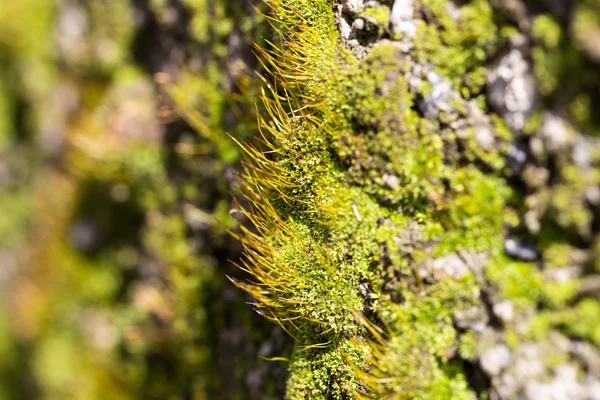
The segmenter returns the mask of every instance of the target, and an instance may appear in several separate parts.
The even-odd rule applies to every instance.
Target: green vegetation
[[[452,318],[472,305],[481,306],[480,284],[472,269],[456,276],[430,279],[422,274],[431,261],[450,262],[445,256],[466,253],[487,253],[492,257],[485,276],[519,312],[547,306],[548,324],[557,328],[571,325],[564,318],[580,315],[586,327],[570,333],[593,340],[595,322],[582,317],[591,314],[588,303],[570,308],[580,283],[573,279],[561,284],[547,281],[533,263],[513,261],[503,254],[504,226],[520,225],[515,218],[515,198],[505,179],[504,159],[512,136],[498,117],[493,117],[495,147],[489,151],[476,144],[473,131],[460,132],[446,127],[459,119],[468,119],[467,100],[482,94],[486,64],[494,52],[506,45],[489,3],[473,0],[462,8],[460,24],[448,14],[447,1],[418,2],[418,11],[434,15],[433,23],[420,22],[415,48],[418,64],[431,63],[461,96],[455,98],[453,110],[426,119],[415,106],[420,97],[426,97],[434,90],[427,84],[415,91],[404,78],[411,73],[411,62],[395,44],[381,41],[360,61],[340,44],[329,1],[271,1],[272,22],[280,38],[260,53],[273,80],[265,82],[262,97],[266,110],[260,123],[266,141],[260,146],[244,145],[249,160],[242,190],[250,206],[240,208],[255,227],[243,231],[246,259],[240,267],[254,275],[249,283],[235,282],[254,296],[259,312],[283,327],[296,340],[298,349],[291,361],[287,393],[289,398],[349,398],[358,394],[374,398],[473,398],[460,360],[450,355],[458,342],[471,360],[478,355],[473,334],[458,331]],[[573,191],[561,201],[559,186],[550,204],[570,206],[559,211],[558,223],[566,226],[588,226],[590,218],[568,201]],[[561,33],[542,17],[534,25],[534,35],[548,50],[557,46]],[[572,190],[577,185],[566,168],[565,183]],[[361,15],[367,18],[386,13],[367,8]]]
[[[593,48],[578,26],[569,31],[550,14],[534,15],[528,23],[486,1],[415,0],[414,5],[415,38],[391,36],[393,1],[372,2],[351,16],[367,22],[351,47],[340,29],[344,6],[330,0],[266,0],[262,6],[246,9],[231,1],[184,0],[177,2],[151,0],[146,7],[119,0],[60,3],[26,0],[0,6],[0,59],[7,67],[0,71],[0,164],[15,172],[7,184],[0,180],[0,251],[8,250],[16,265],[5,281],[0,318],[0,398],[148,399],[282,398],[280,368],[287,368],[285,395],[287,399],[484,399],[500,380],[482,361],[487,351],[504,345],[514,358],[523,346],[546,346],[558,337],[600,346],[600,310],[593,279],[600,270],[600,246],[593,188],[600,186],[597,118],[592,111],[598,84]],[[537,84],[522,132],[511,132],[502,116],[494,113],[487,80],[494,63],[517,47]],[[595,32],[597,15],[586,2],[575,7],[574,18]],[[557,350],[542,358],[548,372],[568,362],[569,356]],[[514,236],[525,239],[515,251],[505,241]],[[472,383],[477,372],[486,378],[484,386]],[[64,28],[82,20],[81,32]]]

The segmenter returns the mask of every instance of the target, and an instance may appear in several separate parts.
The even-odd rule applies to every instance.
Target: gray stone
[[[81,323],[82,329],[91,345],[97,349],[105,351],[111,349],[118,344],[118,330],[110,320],[107,315],[99,312],[89,312],[84,314]]]
[[[528,165],[524,170],[522,175],[525,182],[530,188],[539,188],[545,186],[548,182],[550,175],[548,169],[542,167],[538,167],[533,165]]]
[[[586,382],[585,386],[587,394],[587,399],[590,400],[600,400],[600,380],[596,379],[590,379]]]
[[[506,254],[518,260],[527,262],[531,262],[536,261],[539,257],[538,253],[533,245],[525,243],[523,243],[515,238],[508,237],[504,243],[504,249]]]
[[[506,345],[501,344],[493,347],[486,350],[481,354],[479,362],[481,367],[488,375],[492,376],[496,376],[500,374],[500,372],[510,364],[512,360],[512,356],[509,349]]]
[[[512,399],[519,388],[519,383],[517,379],[514,375],[510,374],[503,374],[496,380],[495,389],[496,393],[500,396],[499,399]],[[494,399],[494,397],[491,398]]]
[[[352,24],[352,29],[354,32],[363,30],[365,26],[365,22],[364,19],[360,18],[357,18]]]
[[[85,36],[89,23],[85,8],[79,5],[75,2],[70,2],[60,14],[60,19],[58,25],[58,30],[57,34],[58,44],[64,57],[70,60],[78,60],[84,57],[86,49]]]
[[[343,9],[348,12],[356,14],[357,13],[363,8],[364,4],[363,0],[344,0],[342,3]]]
[[[414,47],[413,40],[417,35],[417,26],[413,18],[414,11],[413,0],[395,0],[390,15],[390,28],[393,35],[400,35],[401,50],[405,52],[409,52]]]
[[[471,272],[469,268],[465,262],[459,256],[454,254],[437,259],[433,261],[432,270],[434,277],[440,279],[449,278],[458,280],[461,279]]]
[[[392,8],[391,15],[391,22],[393,27],[395,22],[402,21],[412,20],[414,12],[413,0],[395,0]]]
[[[534,381],[527,384],[525,388],[525,399],[530,400],[580,400],[585,398],[585,389],[577,380],[577,371],[575,367],[571,365],[564,365],[556,369],[556,375],[554,380],[550,382],[538,382]]]
[[[566,267],[552,269],[545,271],[544,275],[546,279],[560,283],[564,283],[577,278],[581,276],[583,272],[583,268],[578,266],[570,266]]]
[[[584,140],[577,140],[574,145],[572,155],[574,163],[581,168],[587,168],[591,166],[592,162],[592,149],[594,149],[594,145],[590,141]]]
[[[69,240],[72,246],[80,253],[87,254],[94,252],[100,245],[104,236],[101,228],[94,220],[87,218],[81,218],[74,223],[69,232]]]
[[[448,102],[452,89],[452,85],[436,72],[430,71],[427,75],[427,79],[432,87],[432,91],[430,95],[418,101],[417,106],[426,118],[434,118],[438,116],[441,111],[450,111],[452,108]]]
[[[543,118],[543,124],[540,133],[546,150],[551,153],[557,153],[569,142],[569,134],[567,126],[563,119],[551,113],[546,113]]]
[[[580,294],[583,295],[595,297],[600,300],[600,274],[594,274],[585,277],[582,281],[580,289]]]
[[[482,333],[485,329],[489,319],[485,310],[477,306],[473,306],[463,310],[455,313],[453,317],[454,324],[459,328],[465,330],[470,330],[477,333]]]
[[[382,178],[383,184],[392,189],[396,189],[399,185],[400,183],[399,178],[393,175],[385,174],[384,174]]]
[[[509,167],[514,175],[518,175],[522,172],[525,165],[527,161],[527,153],[523,150],[517,147],[513,146],[509,151],[508,155],[506,160]]]
[[[515,132],[521,132],[527,120],[532,113],[537,102],[538,97],[534,78],[531,67],[521,51],[515,48],[503,57],[499,61],[494,68],[491,68],[488,74],[488,93],[490,102],[504,119],[508,127]]]
[[[342,40],[347,40],[349,39],[352,32],[352,28],[345,18],[341,17],[343,18],[339,18],[339,22],[340,34]]]
[[[475,140],[481,149],[488,151],[492,151],[495,147],[495,138],[491,129],[487,126],[483,126],[476,130],[475,135]]]
[[[593,205],[596,206],[600,205],[600,188],[596,186],[594,186],[586,188],[585,192],[585,196],[588,202],[589,202]]]
[[[498,303],[493,306],[493,311],[496,316],[505,323],[511,322],[514,318],[515,311],[514,310],[514,306],[512,302],[508,300],[505,300],[499,303]]]
[[[579,342],[572,342],[570,351],[579,359],[582,361],[586,369],[592,374],[596,376],[600,377],[600,350],[591,344],[586,342],[581,341]]]
[[[545,366],[542,360],[542,353],[538,345],[531,343],[526,343],[518,348],[515,362],[513,372],[521,382],[537,379],[543,375],[545,370]]]
[[[524,218],[525,225],[529,232],[533,234],[538,234],[541,228],[540,216],[539,213],[535,210],[530,210],[525,213]]]

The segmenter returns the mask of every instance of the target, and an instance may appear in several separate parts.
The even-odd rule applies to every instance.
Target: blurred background
[[[286,368],[263,358],[285,355],[290,343],[283,333],[251,311],[244,293],[236,289],[225,279],[238,273],[229,261],[239,259],[240,247],[226,231],[237,227],[229,213],[240,153],[225,132],[242,139],[255,135],[253,92],[248,75],[256,67],[249,42],[266,35],[262,19],[250,0],[217,1],[201,0],[20,0],[0,1],[0,399],[101,399],[155,398],[159,399],[281,398]]]

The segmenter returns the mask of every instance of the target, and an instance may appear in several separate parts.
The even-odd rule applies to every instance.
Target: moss
[[[326,348],[312,351],[292,359],[289,398],[340,396],[339,387],[356,388],[356,376],[334,374],[330,364],[320,361],[323,356],[340,353],[340,336],[354,338],[350,345],[358,351],[371,324],[382,321],[390,327],[389,338],[368,349],[382,358],[361,360],[372,365],[357,372],[364,393],[401,393],[416,395],[414,374],[428,373],[433,385],[419,388],[422,398],[432,397],[441,386],[443,397],[472,398],[459,366],[444,354],[458,338],[450,320],[454,312],[478,301],[478,289],[472,277],[459,283],[445,282],[430,286],[414,278],[420,262],[460,251],[487,251],[499,246],[497,239],[502,228],[503,208],[510,193],[502,179],[480,173],[473,165],[461,165],[458,155],[450,151],[458,140],[454,134],[439,134],[440,123],[423,118],[413,107],[416,94],[410,91],[403,76],[410,63],[396,46],[383,43],[374,47],[366,58],[358,60],[339,45],[332,23],[333,14],[324,2],[270,2],[286,45],[264,54],[278,85],[266,87],[263,94],[266,110],[261,125],[269,137],[265,147],[268,157],[252,146],[244,147],[250,159],[242,190],[253,206],[242,211],[258,231],[241,236],[247,257],[243,267],[253,275],[254,283],[236,283],[257,298],[259,312],[283,326],[296,339],[300,349]],[[407,331],[426,340],[416,357],[397,357],[408,352]],[[504,164],[498,152],[480,153],[473,146],[473,162],[483,157],[500,170]],[[392,384],[377,384],[377,366],[381,362],[391,363],[383,373]],[[403,249],[401,239],[413,229],[416,235]],[[366,313],[374,320],[368,323],[356,316]],[[482,13],[491,12],[481,3],[476,3]],[[306,383],[316,376],[317,387]],[[481,83],[482,69],[473,81]],[[423,291],[423,297],[416,297],[417,288]],[[302,10],[309,18],[291,11]],[[395,306],[391,298],[403,299]],[[481,30],[464,35],[484,34]]]
[[[225,228],[213,219],[215,213],[231,229],[236,224],[230,214],[230,187],[225,175],[239,160],[238,149],[225,133],[245,138],[256,133],[251,85],[245,55],[234,63],[227,57],[229,37],[234,29],[248,38],[255,35],[259,18],[227,1],[212,2],[190,1],[179,3],[155,1],[134,5],[125,0],[64,2],[58,5],[51,2],[29,0],[0,6],[0,59],[3,63],[0,119],[4,134],[2,146],[26,165],[31,152],[37,188],[24,187],[30,170],[15,162],[19,183],[1,188],[0,202],[12,213],[0,215],[0,229],[7,232],[2,244],[24,246],[33,232],[28,262],[11,281],[11,293],[22,300],[11,305],[10,327],[0,331],[14,340],[16,361],[6,359],[7,376],[18,375],[6,388],[9,393],[22,391],[49,398],[212,398],[214,393],[246,397],[242,390],[254,383],[244,379],[261,361],[252,358],[271,331],[256,320],[240,294],[224,294],[226,259],[237,257],[238,246],[227,236]],[[246,335],[230,357],[239,364],[235,378],[222,385],[223,368],[210,348],[224,346],[215,336],[226,327]],[[46,133],[64,132],[66,145],[49,163],[37,147],[37,131],[45,132],[39,143],[56,138]],[[175,73],[174,85],[157,87],[145,70],[169,64],[170,73],[181,60],[186,73]],[[75,16],[83,31],[69,29],[70,45],[60,47],[54,40],[66,37],[53,31]],[[168,13],[175,9],[185,19],[190,16],[189,32],[169,22]],[[146,38],[173,38],[169,50]],[[267,392],[278,395],[271,378],[262,379]],[[186,56],[171,65],[172,51]],[[261,373],[273,371],[273,367],[260,366]],[[152,52],[152,60],[143,59],[146,51]],[[13,168],[13,160],[1,164]]]
[[[581,286],[581,282],[575,279],[571,279],[565,282],[559,282],[545,281],[543,290],[545,295],[544,300],[552,307],[562,307],[568,304],[578,295]]]
[[[306,350],[298,349],[293,356],[290,368],[290,377],[288,381],[286,393],[287,397],[292,399],[311,398],[320,398],[343,399],[352,398],[360,385],[354,374],[353,368],[359,367],[362,362],[356,351],[354,344],[347,340],[342,340],[337,346],[324,349],[316,349]]]
[[[7,77],[1,75],[0,86],[0,132],[2,132],[0,136],[0,151],[5,151],[12,143],[15,136],[13,116],[14,114],[14,106],[10,100],[11,96],[8,86],[6,83]]]
[[[376,7],[368,7],[364,9],[360,12],[360,16],[365,19],[369,23],[375,25],[380,36],[388,31],[388,27],[390,23],[391,14],[390,9],[386,6],[378,6]]]
[[[547,95],[553,92],[557,88],[560,78],[563,73],[564,64],[563,57],[560,47],[562,40],[562,30],[557,22],[547,15],[542,15],[535,19],[532,26],[532,37],[540,44],[532,50],[532,56],[534,63],[534,72],[538,83],[539,89],[542,95]]]
[[[575,8],[571,25],[572,33],[574,37],[576,46],[580,49],[586,51],[590,56],[596,60],[600,59],[600,53],[594,43],[600,33],[600,14],[597,9],[597,5],[584,3],[578,5]]]
[[[586,130],[590,130],[591,120],[591,102],[590,97],[586,94],[581,94],[575,97],[569,106],[570,113],[573,117],[575,122],[581,126],[586,127]]]
[[[543,114],[540,112],[536,112],[529,118],[525,124],[524,129],[523,129],[525,134],[527,135],[531,135],[537,132],[542,128],[543,124]]]
[[[32,192],[26,188],[18,188],[0,194],[0,206],[4,211],[0,217],[0,246],[5,247],[14,248],[23,243],[27,237],[27,230],[31,223],[32,197]]]
[[[227,12],[227,2],[219,2],[211,3],[204,0],[183,0],[184,6],[190,10],[192,17],[190,24],[190,30],[192,35],[195,40],[202,44],[208,44],[216,38],[223,38],[230,34],[234,28],[234,22]],[[217,54],[222,52],[224,48],[221,45],[214,49]],[[215,25],[215,20],[220,22]]]
[[[467,360],[474,360],[477,354],[477,336],[472,332],[470,331],[461,336],[458,351],[462,359]]]
[[[544,264],[546,268],[551,269],[557,268],[566,267],[570,266],[577,250],[577,249],[567,243],[556,242],[552,244],[547,248],[545,249],[543,257],[544,259]]]
[[[234,163],[240,156],[234,142],[229,139],[223,129],[224,113],[228,106],[227,90],[225,86],[225,82],[217,64],[213,62],[208,65],[202,74],[193,74],[189,72],[184,72],[179,75],[178,81],[168,86],[167,90],[176,105],[178,114],[183,116],[197,132],[204,136],[216,149],[221,159],[227,163]],[[244,137],[245,135],[240,135],[238,131],[230,132],[237,137]]]
[[[72,77],[87,78],[89,83],[105,81],[121,66],[132,61],[130,53],[135,28],[134,11],[131,5],[118,0],[112,0],[104,3],[97,1],[78,3],[70,5],[83,14],[86,19],[85,31],[72,35],[72,43],[67,47],[60,48],[62,61],[75,73]]]
[[[543,277],[533,264],[514,261],[498,252],[497,254],[490,262],[486,270],[489,279],[494,283],[499,286],[503,297],[512,301],[517,309],[522,310],[529,308],[535,307],[542,297],[542,291]]]
[[[412,55],[383,40],[359,60],[340,44],[330,0],[267,0],[276,37],[256,48],[262,63],[262,89],[253,88],[241,59],[234,65],[227,60],[229,34],[252,33],[254,19],[242,17],[229,1],[182,0],[190,19],[185,55],[202,53],[200,66],[193,64],[172,79],[157,79],[188,131],[169,152],[161,151],[156,131],[155,100],[148,78],[132,67],[128,54],[135,34],[131,6],[122,1],[84,3],[92,25],[84,53],[67,55],[64,66],[73,73],[87,110],[71,115],[66,165],[73,177],[50,180],[60,193],[57,204],[42,210],[40,253],[35,255],[37,294],[21,281],[18,289],[31,294],[33,307],[21,307],[19,327],[36,343],[31,353],[41,390],[50,396],[90,398],[175,397],[183,394],[208,399],[220,386],[210,367],[213,327],[229,325],[229,315],[214,298],[225,284],[217,262],[237,247],[226,239],[224,227],[213,220],[215,214],[246,248],[240,268],[252,278],[233,282],[253,295],[255,310],[287,331],[297,342],[290,362],[287,395],[291,400],[308,398],[395,397],[425,399],[473,399],[460,359],[476,360],[480,346],[476,333],[459,331],[452,318],[467,307],[481,306],[479,282],[469,273],[459,279],[428,275],[428,266],[443,257],[479,253],[492,255],[485,277],[520,311],[540,310],[527,335],[507,327],[506,341],[515,349],[523,339],[543,340],[554,330],[598,344],[598,302],[577,297],[582,281],[550,282],[534,263],[516,262],[502,253],[504,227],[520,229],[518,195],[507,186],[504,157],[515,139],[499,117],[491,116],[497,148],[488,152],[477,143],[475,128],[458,131],[453,123],[473,125],[467,113],[475,106],[486,112],[484,89],[487,64],[516,32],[485,0],[472,0],[460,6],[457,20],[447,0],[417,1],[418,35]],[[549,210],[558,214],[556,230],[545,229],[538,242],[546,268],[563,268],[574,258],[576,242],[593,240],[589,227],[593,217],[585,205],[585,188],[600,184],[597,173],[581,174],[562,156],[553,161],[556,183],[547,197]],[[549,16],[539,16],[533,23],[535,73],[548,99],[559,86],[565,70],[584,61],[568,47],[562,30]],[[435,91],[429,82],[416,89],[407,83],[415,62],[433,68],[453,85],[452,110],[427,118],[419,111],[418,101]],[[36,57],[47,62],[54,48],[15,24],[0,26],[1,45],[27,62],[13,66],[16,71]],[[119,229],[97,249],[82,252],[67,240],[69,230],[82,218]],[[244,197],[231,212],[246,221],[236,228],[229,211],[229,183],[222,178],[245,151],[244,175],[237,184]],[[118,123],[129,108],[139,111],[134,120],[147,122],[144,137],[128,138]],[[389,6],[369,7],[362,14],[385,38],[390,20]],[[567,100],[578,123],[592,126],[589,95]],[[157,0],[150,2],[162,30],[173,30],[171,2]],[[255,95],[265,104],[257,105],[262,142],[249,139],[257,133],[256,121],[248,117]],[[45,8],[31,25],[43,26],[47,37],[51,8]],[[40,6],[33,0],[0,7],[0,21],[23,4]],[[29,194],[25,191],[5,200],[14,209],[21,208]],[[542,123],[540,112],[529,120],[525,133],[533,136]],[[24,222],[24,210],[4,227],[0,220],[0,233]],[[0,107],[0,119],[10,129],[14,123],[1,115],[11,113],[9,103]],[[9,96],[22,88],[3,87],[0,96]],[[234,311],[250,326],[247,308]],[[243,377],[248,367],[244,362],[232,374]],[[65,361],[55,371],[48,368],[56,358]],[[52,67],[43,66],[41,75],[57,73]],[[133,85],[145,95],[131,99]],[[48,88],[33,86],[31,98]],[[109,335],[105,342],[93,335],[98,331]],[[193,230],[201,230],[203,241],[191,236]],[[577,27],[580,47],[587,46]],[[77,83],[93,76],[93,83]]]
[[[481,66],[490,55],[494,54],[499,44],[498,30],[490,4],[486,1],[476,0],[468,3],[460,8],[460,21],[453,19],[448,13],[448,2],[444,0],[427,0],[419,2],[419,8],[432,14],[436,19],[435,24],[427,24],[423,21],[419,21],[418,30],[418,36],[415,42],[416,57],[419,63],[433,62],[439,71],[453,83],[456,88],[470,97],[481,92],[484,83]]]
[[[0,27],[0,57],[3,67],[0,77],[3,81],[0,90],[0,105],[0,123],[2,130],[2,141],[4,146],[16,141],[18,135],[28,136],[18,129],[16,117],[18,112],[23,112],[22,119],[19,123],[30,133],[35,132],[47,126],[55,113],[51,95],[57,80],[56,52],[57,48],[53,33],[56,8],[54,4],[38,0],[27,0],[17,3],[5,3],[0,6],[0,19],[2,23]],[[24,103],[32,105],[20,111],[16,107]]]
[[[592,246],[592,251],[593,267],[596,272],[600,272],[600,238],[596,238]]]
[[[548,49],[553,49],[559,46],[562,38],[562,31],[558,23],[549,15],[542,15],[537,17],[533,22],[532,29],[532,34],[535,39],[539,41]]]
[[[558,212],[556,221],[562,228],[572,229],[585,236],[589,228],[592,218],[591,212],[585,206],[581,200],[575,202],[575,199],[582,199],[585,188],[588,182],[595,184],[600,181],[594,172],[585,178],[575,166],[569,165],[562,168],[561,174],[564,181],[553,189],[553,195],[550,202],[552,208]]]
[[[443,399],[472,399],[474,395],[470,390],[459,366],[448,362],[448,356],[457,339],[457,333],[452,324],[452,310],[455,306],[448,303],[464,301],[463,289],[459,285],[454,287],[443,285],[430,288],[429,296],[421,299],[404,291],[405,298],[403,304],[384,311],[391,318],[387,325],[392,331],[397,333],[384,343],[370,346],[368,353],[373,359],[374,370],[364,379],[363,384],[368,388],[366,393],[368,398],[380,398],[395,395],[418,399],[438,398]],[[470,340],[465,336],[466,343]]]
[[[546,337],[551,329],[558,329],[580,339],[592,341],[595,345],[600,345],[600,333],[598,317],[600,308],[597,302],[591,299],[584,299],[578,303],[571,309],[562,309],[552,312],[543,312],[535,318],[530,327],[528,335],[539,339]]]

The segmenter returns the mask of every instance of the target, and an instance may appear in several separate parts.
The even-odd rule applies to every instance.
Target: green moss
[[[577,47],[581,49],[590,51],[590,54],[598,60],[599,54],[593,50],[593,43],[597,38],[600,33],[600,14],[597,9],[597,3],[596,5],[591,2],[578,4],[575,8],[572,21],[572,32]]]
[[[391,15],[390,9],[386,6],[379,6],[377,7],[368,7],[361,11],[360,16],[368,22],[373,24],[377,26],[379,34],[380,35],[387,31],[390,23],[390,19]]]
[[[471,331],[461,335],[458,351],[462,359],[469,360],[474,360],[477,354],[477,338],[475,334]]]
[[[551,329],[558,329],[565,332],[577,338],[591,341],[596,345],[600,345],[600,323],[599,319],[600,305],[595,300],[589,299],[584,299],[577,304],[572,308],[566,308],[553,311],[543,312],[536,316],[530,327],[528,335],[540,339],[545,337]]]
[[[547,95],[553,92],[557,87],[563,73],[564,65],[563,55],[559,47],[562,41],[563,35],[559,24],[548,15],[542,15],[535,19],[532,26],[532,37],[540,44],[532,50],[532,57],[534,61],[534,72],[538,83],[539,89],[542,95]]]
[[[355,377],[353,368],[361,367],[362,363],[353,343],[346,339],[342,339],[336,346],[323,349],[296,350],[293,356],[289,371],[290,375],[287,385],[286,396],[291,399],[314,398],[314,399],[327,398],[339,400],[352,398],[359,387],[359,380]]]
[[[0,143],[0,151],[5,151],[13,142],[15,136],[14,127],[14,122],[13,118],[14,114],[14,104],[10,101],[11,97],[11,93],[6,82],[8,77],[4,76],[0,76]]]
[[[0,86],[0,127],[2,131],[0,142],[5,146],[14,141],[16,135],[28,136],[26,132],[17,132],[16,121],[16,105],[24,102],[32,106],[23,110],[23,120],[21,124],[30,134],[37,131],[47,124],[54,114],[52,91],[55,87],[57,78],[56,54],[57,48],[54,38],[54,22],[56,11],[56,5],[42,0],[26,0],[16,3],[3,3],[0,7],[0,57],[3,67],[0,77],[3,82]]]
[[[495,52],[499,42],[498,28],[493,18],[493,12],[489,3],[484,0],[474,0],[460,8],[461,17],[459,23],[448,14],[448,0],[426,0],[419,3],[420,7],[435,16],[436,22],[432,24],[427,24],[423,21],[419,21],[417,38],[415,42],[416,60],[421,64],[432,61],[440,72],[451,81],[456,88],[469,97],[480,93],[485,83],[481,66],[489,56]]]
[[[458,283],[450,281],[428,286],[414,278],[422,261],[462,251],[484,252],[500,246],[505,199],[511,195],[504,180],[482,173],[472,165],[461,164],[459,155],[448,151],[458,144],[455,134],[440,134],[440,122],[423,118],[413,107],[416,94],[410,92],[403,75],[410,62],[397,47],[387,44],[376,45],[365,59],[359,60],[338,44],[336,31],[332,31],[332,12],[322,2],[272,3],[285,43],[267,64],[276,66],[273,71],[291,107],[280,105],[275,94],[263,96],[269,110],[263,125],[273,137],[274,160],[268,160],[248,150],[255,160],[247,172],[245,194],[256,205],[245,213],[258,228],[258,236],[248,235],[243,239],[248,257],[247,269],[254,275],[256,284],[239,284],[255,296],[266,316],[281,324],[297,339],[299,348],[326,347],[292,359],[289,398],[340,396],[338,389],[327,390],[327,383],[332,387],[356,387],[353,375],[335,375],[329,365],[319,360],[326,355],[339,354],[339,335],[354,337],[352,345],[357,347],[366,333],[364,323],[356,320],[357,314],[377,312],[373,322],[383,320],[391,329],[379,352],[391,368],[383,372],[391,384],[371,384],[375,370],[358,372],[363,389],[373,393],[398,393],[433,398],[472,397],[459,366],[449,361],[446,352],[458,338],[450,317],[461,308],[478,301],[478,289],[471,276]],[[473,43],[491,43],[494,39],[478,25],[492,14],[482,1],[467,7],[464,16],[476,25],[461,36],[446,38],[464,46],[472,69],[474,86],[483,85],[483,57],[469,53]],[[500,151],[484,152],[473,145],[466,151],[472,163],[484,158],[499,171],[504,165]],[[413,357],[407,357],[410,335],[426,340]],[[414,377],[426,373],[432,385],[415,387]],[[295,108],[296,99],[313,106],[302,112]],[[444,13],[441,1],[427,5],[435,12]],[[410,230],[415,236],[403,247],[403,238]],[[499,128],[498,137],[508,141],[512,137]],[[311,18],[305,18],[290,10],[301,10]],[[392,305],[391,297],[403,299],[400,304]],[[317,387],[307,384],[316,375]],[[430,33],[442,41],[437,30]],[[414,294],[421,289],[422,297]]]
[[[380,349],[368,349],[371,356],[376,358],[374,372],[364,381],[370,390],[368,394],[369,398],[383,398],[395,395],[417,399],[471,399],[474,395],[469,388],[459,366],[448,362],[448,355],[457,340],[457,334],[452,324],[452,311],[460,302],[464,301],[464,286],[452,284],[448,285],[443,284],[431,288],[428,297],[421,299],[404,291],[405,298],[403,304],[384,311],[389,317],[388,325],[398,336],[393,335]],[[465,336],[465,340],[461,349],[469,353],[469,338]]]
[[[592,246],[592,249],[593,267],[596,272],[600,272],[600,238],[597,237],[594,242]]]
[[[538,82],[540,93],[543,95],[548,95],[556,89],[559,83],[559,78],[562,71],[561,66],[561,61],[557,54],[549,53],[545,48],[536,48],[532,52],[532,57],[534,61],[534,70],[537,82]]]
[[[556,242],[549,246],[544,252],[543,259],[544,257],[544,264],[546,268],[551,269],[557,268],[566,267],[570,266],[572,262],[572,255],[578,250],[567,243]]]
[[[184,72],[179,75],[178,81],[169,87],[168,91],[177,107],[177,112],[184,117],[197,132],[209,140],[222,160],[227,163],[235,163],[239,157],[238,149],[234,142],[224,133],[223,126],[224,114],[229,104],[225,78],[219,69],[219,65],[215,62],[210,62],[201,75]],[[239,132],[248,127],[243,124],[239,124],[236,131],[229,132],[239,139],[248,136],[248,132]]]
[[[539,41],[548,49],[552,49],[559,46],[562,36],[562,31],[558,23],[548,15],[543,15],[537,17],[534,21],[532,27],[532,34],[535,39]]]
[[[598,174],[594,173],[587,176],[582,175],[578,168],[573,165],[568,165],[563,167],[561,173],[563,182],[555,187],[550,202],[551,207],[557,211],[556,218],[556,223],[560,226],[567,229],[572,229],[584,235],[587,233],[589,224],[591,223],[592,217],[591,212],[586,208],[584,202],[580,200],[583,198],[585,189],[588,183],[596,184],[600,182]]]
[[[570,113],[573,117],[575,122],[584,127],[588,130],[592,130],[591,127],[591,120],[592,116],[591,109],[591,101],[589,95],[585,94],[581,94],[575,97],[569,106]]]
[[[213,42],[212,52],[219,56],[225,56],[226,47],[219,42],[232,32],[235,27],[235,21],[234,16],[230,15],[228,8],[232,7],[227,1],[221,2],[210,2],[206,0],[184,0],[183,4],[191,12],[190,32],[192,36],[198,43],[206,45]]]
[[[28,229],[31,223],[32,199],[32,194],[30,189],[26,188],[17,188],[6,192],[0,193],[0,206],[3,211],[0,217],[0,246],[5,247],[16,247],[24,242],[27,236]]]
[[[498,252],[485,269],[489,280],[499,286],[503,298],[511,300],[519,311],[535,307],[541,299],[543,294],[542,286],[544,281],[543,276],[532,263],[516,262]]]
[[[544,299],[552,307],[561,307],[566,305],[578,295],[581,284],[579,280],[572,279],[565,282],[561,282],[545,281],[543,290],[545,295]]]

